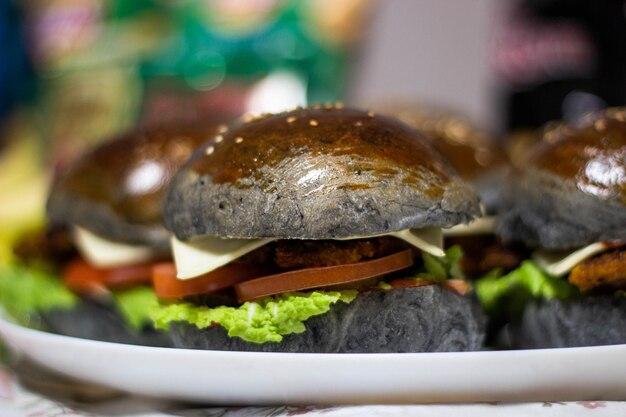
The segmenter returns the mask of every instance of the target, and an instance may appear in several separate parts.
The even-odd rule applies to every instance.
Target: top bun
[[[375,107],[386,114],[396,117],[411,126],[423,132],[433,141],[433,145],[449,160],[463,179],[471,183],[479,192],[482,202],[490,214],[498,210],[501,191],[509,164],[509,159],[504,149],[500,147],[492,135],[476,126],[466,118],[446,110],[414,104],[398,102],[381,103]]]
[[[520,240],[549,249],[567,249],[581,246],[594,242],[608,240],[626,240],[626,109],[609,109],[605,112],[588,115],[575,126],[565,124],[546,131],[541,141],[530,152],[524,166],[519,168],[512,177],[512,185],[505,198],[499,233],[506,240]]]
[[[193,151],[204,142],[215,135],[219,125],[217,121],[207,121],[201,125],[156,127],[131,131],[90,151],[56,179],[49,196],[47,212],[52,223],[80,226],[110,240],[133,244],[145,244],[158,247],[168,245],[170,233],[162,226],[162,204],[166,188],[177,170],[191,155]]]
[[[473,190],[463,183],[450,165],[419,132],[394,119],[362,111],[329,106],[317,107],[254,118],[218,136],[205,144],[179,172],[172,183],[164,207],[165,225],[181,239],[202,235],[242,238],[325,239],[372,235],[405,229],[432,226],[446,227],[469,221],[480,214],[478,197]]]

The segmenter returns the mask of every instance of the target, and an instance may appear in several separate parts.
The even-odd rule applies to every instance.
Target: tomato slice
[[[63,274],[64,282],[69,289],[78,293],[99,293],[111,290],[117,290],[134,287],[134,286],[150,284],[152,267],[152,263],[145,263],[119,267],[109,268],[97,268],[90,265],[84,260],[79,258],[70,262]]]
[[[232,286],[245,280],[265,275],[270,272],[270,268],[262,265],[240,264],[229,264],[203,275],[190,279],[181,280],[176,277],[176,268],[174,263],[161,263],[154,265],[152,272],[152,280],[156,295],[162,298],[176,298],[194,295],[212,293]]]
[[[253,300],[272,295],[296,291],[333,286],[367,280],[379,276],[406,268],[413,265],[412,249],[408,249],[382,258],[357,263],[323,267],[316,267],[280,273],[255,279],[248,280],[235,285],[235,291],[240,302]]]

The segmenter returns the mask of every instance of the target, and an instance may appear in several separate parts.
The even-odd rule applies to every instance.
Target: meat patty
[[[626,247],[622,247],[621,249],[596,256],[576,266],[572,271],[568,279],[570,283],[576,286],[583,292],[596,288],[606,287],[611,289],[620,290],[626,290]]]
[[[409,248],[408,244],[403,241],[393,237],[377,237],[367,239],[345,240],[280,240],[261,247],[249,253],[233,262],[237,263],[275,265],[278,269],[286,270],[339,265],[354,263],[385,256]]]
[[[410,246],[402,241],[391,237],[381,237],[368,239],[348,240],[344,241],[338,240],[284,240],[275,242],[274,261],[279,268],[286,269],[293,269],[313,267],[338,265],[354,263],[387,255],[404,249]]]

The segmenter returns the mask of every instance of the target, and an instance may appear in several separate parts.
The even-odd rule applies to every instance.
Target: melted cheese
[[[609,249],[609,247],[603,242],[597,242],[572,252],[556,251],[550,251],[538,250],[533,253],[532,258],[544,271],[553,276],[562,276],[570,272],[575,266],[592,257]]]
[[[107,268],[144,262],[153,258],[158,253],[154,249],[146,246],[125,244],[108,240],[92,232],[78,226],[74,226],[72,230],[72,238],[79,252],[91,265],[101,268]]]
[[[172,236],[172,249],[177,269],[177,278],[182,279],[189,279],[212,271],[254,250],[271,242],[276,239],[228,239],[208,236],[187,241],[181,241]],[[438,257],[445,256],[443,249],[443,238],[440,228],[425,228],[423,229],[408,229],[376,236],[392,236],[400,239],[426,252]],[[360,239],[364,237],[352,237],[340,240]]]
[[[465,236],[481,235],[494,234],[495,230],[495,224],[496,218],[493,216],[485,216],[480,218],[479,218],[468,224],[460,224],[449,228],[443,229],[443,233],[444,237]]]

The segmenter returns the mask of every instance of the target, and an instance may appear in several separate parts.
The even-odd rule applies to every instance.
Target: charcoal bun
[[[550,130],[548,136],[531,151],[524,167],[517,168],[510,179],[510,186],[504,194],[497,232],[504,241],[520,240],[532,246],[538,246],[548,249],[571,249],[599,241],[613,240],[626,241],[626,137],[626,111],[612,109],[601,114],[590,117],[583,124],[576,126],[564,125],[560,128]]]
[[[214,135],[218,128],[220,119],[206,119],[200,124],[186,125],[156,126],[132,130],[93,149],[72,165],[56,179],[50,192],[47,204],[47,213],[52,225],[78,225],[110,240],[132,244],[142,244],[159,247],[167,247],[169,240],[169,234],[162,224],[162,206],[165,190],[175,172],[189,157],[195,148]]]
[[[307,329],[304,333],[285,336],[282,342],[252,343],[236,337],[229,337],[223,327],[212,327],[200,329],[188,323],[178,322],[171,323],[170,332],[174,346],[180,348],[206,349],[236,351],[290,352],[308,353],[377,353],[467,351],[480,350],[483,344],[485,323],[478,301],[473,297],[457,295],[436,285],[392,290],[386,292],[372,291],[360,294],[351,304],[337,303],[328,313],[310,318],[305,323]]]
[[[93,340],[138,345],[167,347],[171,345],[170,339],[165,333],[147,325],[140,331],[133,331],[127,326],[122,317],[113,304],[107,302],[89,298],[84,298],[71,309],[54,309],[39,313],[44,329],[57,334]]]
[[[427,138],[431,140],[433,145],[449,160],[460,176],[474,187],[478,192],[487,213],[494,214],[498,212],[501,192],[506,185],[506,174],[510,166],[509,156],[499,144],[494,134],[478,126],[466,117],[447,109],[407,102],[396,101],[372,103],[373,108],[387,114],[395,117],[424,133]]]
[[[526,307],[520,323],[514,326],[512,331],[510,331],[514,346],[518,348],[555,348],[626,344],[626,297],[617,295],[607,295],[603,296],[590,296],[579,299],[563,301],[559,300],[539,301],[530,304]]]
[[[165,201],[164,220],[167,227],[180,239],[188,239],[199,234],[236,238],[260,238],[327,239],[356,236],[365,236],[427,226],[445,227],[468,222],[480,214],[478,195],[462,181],[450,165],[419,132],[394,119],[357,110],[328,107],[301,109],[254,119],[219,135],[199,149],[174,178]]]

